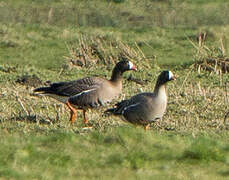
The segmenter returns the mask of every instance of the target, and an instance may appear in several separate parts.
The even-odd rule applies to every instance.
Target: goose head
[[[119,84],[121,83],[122,75],[125,71],[133,70],[136,71],[137,69],[135,65],[130,61],[124,60],[120,61],[115,65],[115,66],[112,72],[112,75],[110,80],[113,82],[118,82]]]
[[[167,70],[168,71],[162,71],[158,78],[158,81],[161,85],[167,83],[168,82],[176,79],[172,72]]]
[[[131,61],[123,60],[124,61],[120,61],[116,64],[115,69],[119,70],[122,74],[124,72],[127,71],[132,70],[136,71],[138,69],[136,67]]]

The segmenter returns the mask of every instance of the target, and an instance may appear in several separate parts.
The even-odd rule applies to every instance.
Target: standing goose
[[[143,125],[146,131],[146,129],[148,129],[150,124],[158,119],[162,118],[166,110],[167,102],[167,98],[166,89],[165,85],[168,81],[175,80],[175,78],[171,71],[162,71],[158,77],[153,93],[148,92],[142,93],[140,93],[134,96],[127,100],[124,100],[116,104],[116,106],[117,107],[106,110],[105,113],[109,113],[109,112],[115,115],[119,115],[124,117],[124,120],[133,124],[139,125]]]
[[[72,123],[76,120],[77,110],[83,110],[84,123],[88,123],[88,120],[86,116],[86,109],[91,108],[97,107],[111,101],[120,95],[122,88],[122,75],[125,71],[132,70],[136,71],[136,67],[132,62],[128,61],[121,61],[116,64],[113,70],[112,75],[110,80],[105,79],[98,77],[87,77],[85,78],[67,82],[59,82],[51,84],[47,87],[42,87],[34,89],[34,92],[44,95],[49,96],[67,105],[71,111],[71,116],[70,120]]]

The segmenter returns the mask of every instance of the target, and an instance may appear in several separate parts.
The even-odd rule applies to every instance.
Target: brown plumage
[[[87,77],[82,79],[74,80],[76,81],[62,82],[54,83],[47,87],[41,87],[34,90],[36,92],[40,94],[49,96],[61,102],[66,104],[69,108],[71,112],[71,117],[70,121],[73,123],[76,118],[77,110],[83,110],[84,119],[84,123],[88,122],[86,115],[86,110],[89,108],[93,108],[104,105],[108,102],[116,98],[121,93],[122,89],[122,75],[125,71],[132,70],[136,70],[136,68],[131,61],[121,61],[116,64],[113,70],[112,75],[110,80],[98,77]]]
[[[157,120],[162,118],[166,110],[167,102],[167,96],[165,88],[165,85],[167,82],[175,79],[171,71],[163,71],[159,76],[156,83],[153,94],[149,92],[141,93],[140,93],[134,96],[127,100],[124,100],[116,104],[116,106],[117,107],[106,110],[105,113],[111,113],[115,115],[119,115],[124,117],[124,120],[133,124],[140,125],[142,125],[147,129],[151,123]]]

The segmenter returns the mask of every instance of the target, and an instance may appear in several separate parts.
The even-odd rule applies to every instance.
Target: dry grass
[[[79,38],[77,43],[72,44],[68,44],[68,48],[70,56],[71,57],[65,57],[67,61],[71,68],[71,66],[91,67],[97,64],[98,65],[108,65],[112,64],[115,65],[118,61],[123,60],[129,60],[135,62],[141,63],[148,66],[152,65],[151,61],[153,61],[153,57],[146,57],[146,56],[136,42],[133,48],[126,43],[123,43],[122,41],[106,36],[91,36],[87,35],[79,34]]]
[[[229,58],[226,53],[224,45],[224,41],[223,37],[221,38],[220,39],[220,47],[215,46],[210,46],[206,45],[207,34],[205,31],[204,33],[200,33],[198,38],[198,42],[196,43],[190,40],[191,43],[196,50],[195,59],[196,59],[195,64],[195,66],[199,73],[202,70],[210,72],[215,72],[216,74],[227,73],[229,72]]]
[[[179,76],[176,82],[168,84],[167,88],[169,96],[169,100],[167,112],[162,121],[152,125],[152,129],[165,130],[171,130],[179,132],[199,132],[203,131],[228,129],[228,108],[229,94],[226,82],[228,81],[226,75],[217,75],[205,73],[198,74],[198,73],[192,69],[173,72]],[[1,97],[0,113],[1,115],[2,128],[14,127],[15,125],[17,130],[21,131],[20,122],[24,122],[27,128],[32,129],[36,126],[42,129],[44,125],[48,125],[48,129],[63,128],[67,130],[73,129],[77,129],[77,131],[83,131],[82,114],[79,114],[79,119],[72,127],[69,121],[69,113],[65,105],[58,103],[58,102],[47,97],[38,97],[30,96],[34,87],[22,85],[18,83],[8,83],[3,85],[0,91]],[[93,110],[88,113],[90,123],[95,130],[102,131],[109,129],[115,126],[126,125],[119,118],[103,116],[103,111],[107,107]],[[127,98],[141,91],[153,91],[154,84],[159,71],[151,76],[148,76],[148,83],[143,86],[135,83],[124,80],[124,90],[121,99]]]

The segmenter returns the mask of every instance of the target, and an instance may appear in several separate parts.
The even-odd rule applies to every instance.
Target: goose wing
[[[152,100],[155,96],[153,93],[141,93],[134,96],[127,100],[122,101],[116,104],[116,107],[111,109],[109,109],[105,112],[110,112],[115,115],[122,115],[125,119],[125,120],[134,124],[148,124],[149,122],[152,118],[152,114],[151,112],[153,111]]]
[[[76,95],[82,92],[91,90],[92,89],[96,89],[100,87],[104,80],[104,79],[96,77],[89,77],[85,78],[73,81],[65,82],[61,82],[49,84],[51,85],[47,87],[41,87],[34,90],[34,92],[38,92],[44,94],[53,94],[61,96],[68,96],[68,97]]]

